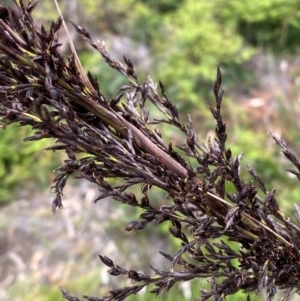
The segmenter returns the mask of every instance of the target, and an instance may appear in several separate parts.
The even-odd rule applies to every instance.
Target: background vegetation
[[[280,159],[280,152],[273,144],[267,132],[272,131],[281,134],[296,151],[299,138],[299,72],[296,55],[299,50],[298,38],[300,33],[300,13],[299,0],[268,0],[254,1],[216,0],[212,1],[200,0],[166,0],[162,1],[148,0],[136,0],[95,1],[62,1],[66,16],[89,29],[93,36],[106,41],[108,50],[114,58],[121,60],[123,53],[133,60],[139,72],[146,78],[148,74],[164,83],[169,97],[178,107],[182,117],[191,112],[195,127],[199,130],[198,136],[206,139],[213,127],[207,118],[210,114],[207,106],[212,103],[212,86],[217,65],[221,66],[225,83],[225,93],[226,119],[230,133],[229,144],[234,154],[244,153],[246,163],[255,168],[269,185],[268,189],[277,188],[280,199],[285,199],[286,213],[299,198],[299,191],[295,190],[296,180],[288,177],[284,170],[288,163]],[[49,144],[33,143],[18,144],[17,130],[9,126],[6,131],[0,131],[0,178],[1,182],[0,201],[4,203],[15,199],[23,193],[27,196],[38,186],[42,189],[50,186],[50,173],[61,159],[56,155],[37,152]],[[98,77],[101,89],[107,95],[111,95],[125,80],[109,69],[74,31],[74,39],[82,61],[86,68]],[[44,24],[57,17],[53,3],[49,1],[41,1],[35,14]],[[181,139],[166,131],[163,135],[175,141]],[[68,52],[66,41],[61,50]],[[240,300],[238,295],[229,300]],[[278,161],[282,161],[282,166],[278,166]],[[65,39],[62,31],[61,38]]]

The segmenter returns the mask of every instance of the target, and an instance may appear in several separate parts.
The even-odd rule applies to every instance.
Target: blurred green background
[[[297,155],[300,136],[299,125],[300,101],[299,95],[300,85],[299,45],[300,27],[300,2],[296,0],[160,0],[114,0],[110,1],[74,0],[60,2],[66,18],[88,29],[94,39],[104,40],[108,51],[114,59],[122,60],[123,54],[134,62],[140,81],[145,80],[149,74],[155,81],[162,80],[171,101],[177,105],[183,120],[187,120],[187,114],[191,114],[200,140],[207,141],[208,136],[213,136],[214,126],[208,107],[214,104],[212,89],[216,73],[216,67],[220,65],[223,75],[223,87],[225,91],[223,114],[227,123],[229,136],[227,145],[236,157],[240,153],[244,154],[242,171],[245,179],[250,179],[245,166],[249,165],[262,175],[268,189],[276,188],[279,201],[286,215],[292,215],[293,203],[298,202],[300,196],[297,179],[284,172],[289,166],[270,137],[269,131],[282,136]],[[20,215],[20,208],[11,201],[22,199],[27,204],[23,215],[29,217],[35,214],[35,206],[39,206],[42,213],[37,218],[36,235],[40,243],[44,231],[39,224],[45,218],[52,219],[40,206],[46,206],[41,200],[48,192],[53,177],[52,170],[61,163],[63,154],[55,154],[42,151],[51,141],[27,143],[21,140],[31,133],[29,129],[8,126],[5,131],[0,130],[0,203],[7,204],[1,211],[7,215],[11,214],[10,208],[16,212],[16,220]],[[26,280],[16,277],[7,285],[6,278],[0,279],[3,300],[57,300],[62,300],[57,288],[61,281],[50,281],[44,276],[32,276],[32,270],[24,268],[28,276]],[[127,82],[124,78],[106,65],[98,54],[89,47],[70,25],[72,35],[84,67],[98,78],[101,90],[109,97],[114,96],[120,86]],[[77,293],[96,293],[108,291],[100,287],[98,262],[91,269],[78,272],[76,278],[73,271],[63,280]],[[84,191],[90,187],[85,185],[82,191],[76,191],[89,203],[76,212],[80,217],[66,214],[58,224],[72,223],[74,232],[82,231],[85,235],[83,241],[89,237],[85,216],[80,211],[90,212],[88,208],[95,206],[89,202],[93,199]],[[51,0],[42,0],[33,15],[39,23],[49,24],[49,20],[58,18]],[[183,289],[178,286],[160,298],[166,300],[184,300]],[[126,217],[118,218],[107,229],[125,227],[127,222],[139,215],[129,211]],[[0,248],[11,229],[10,222],[0,224],[1,233]],[[192,299],[198,296],[199,282],[193,281],[189,290]],[[90,255],[83,253],[76,265],[88,266],[87,261]],[[62,30],[59,37],[64,43],[61,50],[68,54],[69,48]],[[171,129],[165,128],[162,136],[175,140]],[[167,240],[167,228],[158,229],[156,234]],[[229,296],[227,300],[246,300],[244,295]],[[49,237],[45,236],[42,249],[48,250]],[[124,212],[124,207],[108,207],[119,212]],[[145,300],[145,296],[137,297],[128,300]],[[14,232],[21,225],[21,221],[15,223]],[[164,199],[164,195],[156,195],[157,200]],[[66,210],[74,210],[72,202]],[[181,138],[179,134],[175,139],[179,144]],[[2,1],[12,6],[12,1]],[[137,233],[138,238],[142,239],[143,235]],[[133,260],[137,267],[140,262]],[[167,245],[177,245],[170,241]],[[108,287],[116,285],[109,282]],[[124,248],[123,253],[130,252]]]

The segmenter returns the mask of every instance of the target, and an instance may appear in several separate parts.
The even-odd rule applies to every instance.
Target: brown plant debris
[[[31,126],[35,133],[25,140],[32,141],[48,138],[55,138],[55,144],[47,149],[53,151],[64,150],[69,158],[58,169],[53,188],[56,195],[51,209],[63,208],[62,199],[63,190],[69,176],[84,178],[98,185],[101,192],[95,202],[108,197],[127,205],[144,209],[140,219],[129,223],[125,230],[136,232],[168,221],[170,234],[181,241],[181,248],[172,256],[163,252],[160,254],[172,263],[170,271],[152,267],[153,276],[120,267],[106,256],[100,256],[101,261],[110,268],[108,272],[113,276],[124,275],[132,280],[133,285],[110,291],[105,297],[84,296],[87,300],[94,301],[122,300],[149,285],[153,286],[151,292],[157,295],[170,289],[175,283],[198,278],[210,279],[211,290],[201,290],[199,301],[211,299],[222,300],[240,290],[258,293],[265,289],[268,300],[272,300],[278,288],[285,290],[284,301],[293,293],[298,292],[300,272],[300,227],[285,217],[280,210],[275,197],[275,188],[268,191],[261,176],[249,166],[249,172],[257,184],[245,182],[240,175],[241,154],[234,158],[226,144],[227,134],[221,111],[223,93],[220,89],[222,81],[221,69],[217,68],[217,78],[214,86],[215,106],[210,108],[216,123],[216,138],[204,144],[199,142],[191,118],[187,124],[182,123],[177,109],[169,99],[162,83],[155,84],[151,78],[141,82],[130,59],[124,56],[124,63],[115,60],[107,53],[104,42],[96,42],[84,28],[74,23],[75,27],[100,54],[108,65],[127,78],[128,83],[120,88],[112,99],[108,99],[100,90],[101,85],[90,73],[84,74],[74,53],[67,58],[59,52],[60,43],[56,34],[62,24],[62,17],[52,23],[49,29],[37,26],[31,15],[36,3],[19,1],[15,9],[0,6],[0,115],[3,126],[13,123]],[[177,151],[175,146],[162,139],[159,129],[161,122],[180,130],[186,138],[179,147],[181,152]],[[284,141],[274,136],[276,143],[280,145],[285,156],[297,168],[290,171],[300,179],[300,165],[295,155],[289,151]],[[159,207],[151,201],[147,192],[160,188],[169,196],[167,203]],[[149,101],[165,115],[163,119],[151,119],[151,112],[146,108]],[[141,186],[143,196],[140,200],[135,194],[128,192],[128,187]],[[68,300],[80,300],[61,288],[63,297]],[[226,193],[225,182],[233,183],[234,193]],[[229,246],[224,240],[237,242],[236,250]],[[233,266],[232,259],[238,260],[239,266]],[[296,215],[299,222],[299,206],[296,206]],[[193,166],[189,164],[192,160],[198,163]],[[258,190],[264,197],[258,197]],[[108,179],[120,179],[113,182]]]

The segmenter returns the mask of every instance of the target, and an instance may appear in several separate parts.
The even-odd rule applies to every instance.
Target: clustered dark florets
[[[273,300],[277,287],[285,290],[284,300],[288,300],[293,291],[298,291],[300,272],[300,228],[281,213],[275,197],[275,189],[267,190],[262,178],[249,166],[249,172],[255,181],[248,183],[240,177],[240,155],[234,158],[226,143],[227,135],[221,112],[223,92],[220,88],[222,80],[219,67],[214,88],[216,106],[211,108],[212,115],[216,122],[216,138],[209,140],[207,144],[199,143],[190,117],[188,124],[181,123],[177,109],[169,100],[162,83],[158,86],[149,78],[141,83],[129,58],[124,57],[124,63],[112,59],[105,49],[104,43],[93,41],[86,29],[73,25],[101,55],[109,66],[122,74],[128,79],[128,83],[120,88],[112,99],[108,99],[100,90],[98,82],[89,72],[86,77],[79,71],[74,54],[66,59],[59,51],[60,44],[56,34],[62,23],[62,18],[52,23],[48,31],[42,26],[39,30],[30,15],[36,4],[30,2],[27,6],[21,0],[16,10],[0,6],[0,113],[3,126],[12,123],[31,126],[35,133],[25,140],[31,141],[55,137],[55,144],[47,149],[53,151],[64,150],[68,156],[63,166],[57,168],[54,189],[56,196],[53,202],[53,212],[62,207],[62,192],[69,176],[84,178],[98,185],[101,193],[94,202],[109,197],[125,204],[143,209],[140,219],[129,223],[125,230],[136,232],[168,221],[170,234],[181,241],[181,247],[174,256],[161,252],[162,256],[171,262],[171,270],[163,270],[153,267],[154,276],[124,269],[105,256],[100,256],[101,261],[110,268],[108,272],[113,276],[125,275],[133,281],[134,285],[110,291],[105,297],[84,297],[91,301],[122,300],[149,285],[153,286],[152,293],[158,294],[162,291],[168,291],[175,283],[196,278],[210,278],[211,290],[203,291],[199,300],[221,300],[239,290],[258,293],[265,288],[268,300]],[[161,122],[177,128],[186,136],[184,143],[177,146],[181,151],[176,151],[173,145],[164,141],[157,127]],[[288,149],[284,141],[274,136],[276,143],[280,145],[285,156],[297,168],[290,171],[300,179],[300,163]],[[168,203],[158,207],[150,201],[148,191],[159,188],[169,195]],[[164,119],[152,119],[147,106],[149,101],[164,114]],[[127,189],[132,186],[140,186],[143,197],[139,199]],[[63,297],[70,300],[80,300],[72,295],[62,288]],[[229,181],[235,188],[234,193],[227,193],[225,185]],[[240,249],[233,249],[223,239],[237,242]],[[300,221],[300,209],[296,206],[296,217]],[[232,265],[232,259],[238,260],[238,267]],[[115,185],[108,179],[120,179]],[[189,157],[197,164],[190,165]]]

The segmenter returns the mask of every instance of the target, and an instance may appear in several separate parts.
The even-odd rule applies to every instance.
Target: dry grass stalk
[[[216,106],[210,110],[216,122],[216,138],[204,145],[199,142],[191,120],[186,125],[180,121],[178,110],[168,99],[163,84],[159,83],[160,92],[151,78],[141,84],[130,59],[124,57],[124,64],[112,59],[106,51],[104,43],[94,41],[85,29],[74,24],[76,28],[101,55],[109,66],[122,74],[128,79],[128,83],[120,88],[113,99],[107,99],[100,89],[97,81],[89,72],[86,76],[78,65],[75,54],[68,58],[61,55],[56,34],[62,23],[62,17],[52,23],[48,32],[43,26],[39,30],[30,15],[37,4],[20,2],[16,10],[0,6],[0,113],[3,127],[10,123],[29,125],[34,129],[35,134],[25,140],[32,141],[51,137],[56,139],[56,143],[47,149],[54,151],[65,150],[69,158],[63,166],[59,167],[54,187],[56,197],[53,203],[53,212],[62,207],[62,193],[68,177],[72,175],[86,179],[98,185],[102,193],[94,202],[109,197],[125,204],[143,209],[140,219],[129,223],[126,231],[139,230],[166,222],[170,222],[170,234],[182,241],[182,246],[174,256],[161,252],[162,256],[171,261],[173,267],[169,270],[163,270],[153,267],[154,276],[122,268],[105,256],[100,256],[101,261],[110,268],[109,273],[114,276],[125,275],[134,282],[132,286],[110,291],[105,297],[84,297],[90,301],[121,300],[149,285],[153,285],[152,293],[158,294],[163,291],[168,291],[175,283],[196,278],[210,278],[211,290],[203,292],[198,300],[204,301],[210,298],[221,300],[239,290],[258,293],[265,288],[270,301],[275,296],[277,287],[285,290],[284,300],[288,300],[292,292],[298,292],[300,271],[300,227],[285,217],[280,210],[275,197],[275,189],[268,191],[261,177],[249,166],[249,172],[257,184],[247,183],[239,176],[241,155],[234,158],[226,144],[227,135],[221,112],[223,93],[220,89],[222,78],[218,68],[214,91]],[[151,124],[166,123],[181,130],[187,139],[178,147],[186,154],[181,156],[170,143],[166,143]],[[171,198],[167,205],[157,207],[148,197],[148,190],[162,188]],[[284,154],[297,168],[290,171],[300,179],[300,164],[297,159],[288,149],[283,140],[273,137],[282,148]],[[150,100],[166,117],[161,120],[151,119],[146,105]],[[140,184],[143,196],[139,201],[133,193],[127,192],[128,187]],[[223,241],[222,236],[238,243],[240,250],[235,250]],[[225,182],[231,182],[235,188],[235,193],[226,193]],[[70,300],[80,300],[72,295],[62,288],[63,297]],[[108,182],[109,178],[122,180],[120,184],[113,186]],[[189,165],[189,157],[197,161],[197,166]],[[238,259],[240,265],[236,267],[232,265],[232,259]],[[300,210],[296,205],[296,217],[300,221]],[[263,194],[264,198],[258,197],[258,189]]]

